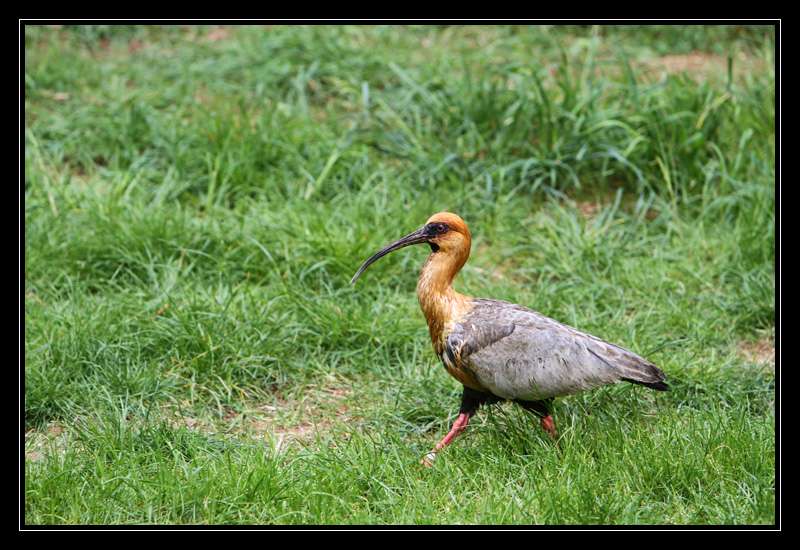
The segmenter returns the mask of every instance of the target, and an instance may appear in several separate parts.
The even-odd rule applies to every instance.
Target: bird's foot
[[[436,459],[436,451],[432,451],[428,453],[421,459],[420,464],[426,467],[432,467],[435,459]]]

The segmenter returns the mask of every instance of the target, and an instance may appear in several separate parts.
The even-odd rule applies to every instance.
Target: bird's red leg
[[[557,433],[554,421],[551,415],[547,415],[541,419],[541,425],[544,431],[547,432],[550,437],[555,441],[557,438]]]
[[[459,414],[448,434],[422,459],[421,463],[426,466],[432,466],[434,460],[438,452],[448,445],[459,435],[465,430],[471,418],[482,404],[490,404],[500,400],[490,394],[483,393],[464,387]]]
[[[430,452],[422,459],[421,464],[428,467],[432,466],[437,452],[439,451],[448,445],[459,435],[465,430],[469,422],[470,418],[474,413],[474,411],[460,413],[447,435],[435,446],[434,450]]]
[[[540,401],[527,401],[517,400],[517,402],[527,410],[531,412],[540,419],[542,429],[549,435],[552,440],[557,442],[557,433],[554,421],[550,413],[550,408],[552,399],[548,400]]]
[[[453,439],[466,429],[470,419],[471,414],[467,413],[461,413],[454,423],[448,434],[436,445],[435,450],[438,451],[451,443]]]

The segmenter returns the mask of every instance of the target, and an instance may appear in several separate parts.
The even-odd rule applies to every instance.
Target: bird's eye
[[[449,231],[449,226],[445,223],[431,223],[426,226],[426,233],[430,236],[440,235]]]

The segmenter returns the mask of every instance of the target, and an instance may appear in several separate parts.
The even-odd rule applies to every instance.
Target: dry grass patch
[[[597,202],[587,201],[579,201],[576,203],[576,207],[580,213],[583,218],[588,220],[594,218],[600,210],[602,205]]]
[[[223,40],[230,38],[231,34],[230,30],[224,27],[216,27],[206,34],[203,41],[211,42],[215,42]]]
[[[351,391],[341,387],[324,386],[307,388],[303,393],[302,399],[279,399],[275,405],[264,405],[245,412],[245,430],[252,437],[260,439],[270,435],[273,439],[278,450],[293,442],[302,442],[311,439],[317,434],[322,434],[332,429],[336,423],[353,421],[348,402],[352,395]]]
[[[53,451],[62,452],[67,448],[67,435],[63,425],[57,422],[52,422],[43,429],[37,430],[30,430],[25,433],[25,457],[26,461],[38,462],[42,460]]]
[[[688,54],[672,54],[646,60],[642,63],[647,67],[662,70],[672,74],[684,72],[705,74],[715,70],[727,70],[727,58],[717,55],[704,52],[693,52]]]
[[[635,213],[638,205],[637,203],[641,197],[636,193],[624,190],[620,184],[614,184],[614,186],[603,192],[584,193],[579,192],[567,199],[565,203],[568,207],[575,209],[584,220],[590,221],[597,217],[603,210],[613,206],[616,200],[616,196],[619,191],[623,189],[620,199],[619,209],[630,214]],[[644,215],[645,219],[652,220],[659,216],[659,212],[652,208],[648,208]]]
[[[183,403],[182,411],[171,406],[163,412],[173,427],[184,427],[210,435],[222,435],[247,438],[262,441],[268,438],[273,440],[278,450],[293,442],[304,442],[331,429],[338,423],[354,421],[357,417],[351,414],[352,391],[343,387],[340,380],[336,385],[326,383],[319,386],[309,386],[296,390],[293,395],[274,394],[271,402],[266,403],[258,399],[243,401],[240,405],[223,409],[220,414],[213,417],[199,417],[189,414],[190,403]]]
[[[641,60],[638,65],[645,75],[654,76],[665,74],[686,74],[695,80],[727,78],[728,68],[728,57],[706,52],[695,51],[688,54],[673,54]],[[733,63],[732,67],[734,78],[738,79],[747,74],[763,72],[767,67],[764,59],[750,55],[742,51],[733,56]]]
[[[775,360],[775,356],[774,335],[766,335],[754,341],[746,341],[738,344],[738,351],[740,356],[750,363],[762,366],[766,366],[774,368]]]

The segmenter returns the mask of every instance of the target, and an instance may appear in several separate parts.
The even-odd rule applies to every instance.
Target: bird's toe
[[[432,467],[435,459],[436,459],[436,451],[432,451],[428,453],[421,459],[420,464],[426,467]]]

